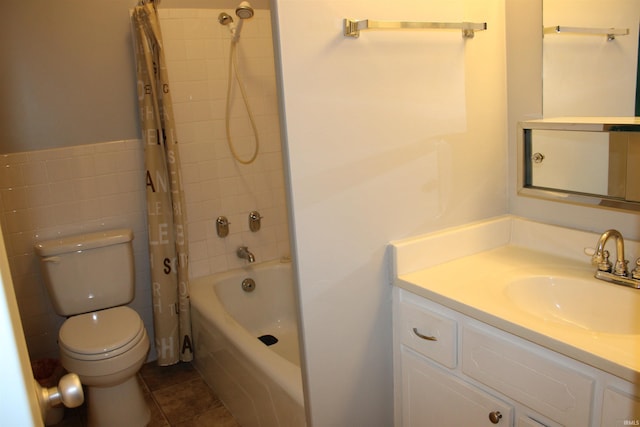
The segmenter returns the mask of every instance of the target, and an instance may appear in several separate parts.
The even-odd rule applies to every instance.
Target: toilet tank
[[[55,310],[60,315],[67,316],[94,311],[126,304],[133,300],[135,291],[134,280],[133,233],[130,229],[117,229],[73,236],[40,242],[35,245],[35,251],[39,257],[47,289]]]

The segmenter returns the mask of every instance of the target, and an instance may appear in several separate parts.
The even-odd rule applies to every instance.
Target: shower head
[[[242,30],[243,20],[251,18],[254,14],[254,10],[250,4],[246,1],[242,1],[236,9],[236,14],[240,19],[238,23],[236,24],[233,19],[230,15],[224,12],[220,13],[218,17],[218,22],[222,25],[228,26],[231,34],[231,38],[232,42],[237,43],[239,39],[241,30]]]
[[[242,1],[236,9],[235,11],[237,16],[242,19],[248,19],[254,16],[254,10],[253,8],[248,1]]]

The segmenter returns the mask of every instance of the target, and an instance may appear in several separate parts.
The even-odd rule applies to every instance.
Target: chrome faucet
[[[242,259],[246,259],[249,263],[254,263],[255,261],[255,256],[249,251],[247,246],[240,246],[237,250],[237,256]]]
[[[636,262],[636,266],[630,274],[626,266],[628,262],[625,258],[624,249],[624,240],[622,235],[618,230],[611,229],[604,232],[600,237],[598,241],[597,246],[591,260],[593,265],[597,265],[597,270],[595,276],[596,278],[617,284],[628,286],[640,289],[640,257]],[[607,242],[612,236],[616,241],[616,261],[614,266],[609,260],[609,252],[604,249]]]
[[[592,264],[598,266],[598,270],[610,272],[612,269],[612,265],[608,258],[608,251],[604,250],[605,245],[610,237],[614,237],[616,240],[616,263],[612,273],[618,276],[627,276],[627,260],[625,260],[624,249],[624,240],[622,235],[618,230],[611,229],[604,232],[600,237],[597,244],[596,250],[592,258]]]

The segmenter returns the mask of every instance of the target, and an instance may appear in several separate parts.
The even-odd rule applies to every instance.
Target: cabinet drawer
[[[541,349],[523,342],[516,342],[506,339],[497,333],[465,324],[462,341],[462,371],[467,375],[525,405],[559,423],[570,426],[587,426],[590,421],[590,409],[593,393],[594,379],[573,370],[557,359],[553,359]]]
[[[413,302],[411,296],[405,293],[402,296],[398,305],[398,326],[396,330],[399,334],[400,343],[409,347],[423,355],[449,368],[455,368],[457,364],[457,322],[439,313],[434,312],[424,307],[424,303],[419,305]]]

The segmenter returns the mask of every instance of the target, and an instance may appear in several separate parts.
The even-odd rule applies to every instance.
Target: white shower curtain
[[[158,18],[154,3],[143,1],[132,12],[132,25],[135,42],[137,69],[137,85],[141,124],[145,152],[147,209],[154,323],[155,343],[159,366],[173,365],[179,361],[189,361],[193,358],[191,330],[188,271],[187,236],[184,200],[179,167],[180,163],[168,79]]]

